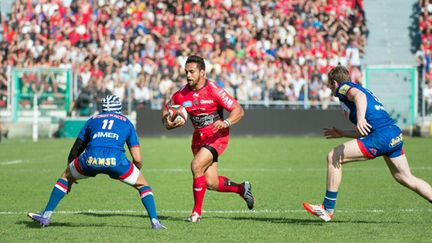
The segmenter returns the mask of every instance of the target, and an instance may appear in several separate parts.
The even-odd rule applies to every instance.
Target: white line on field
[[[261,210],[203,210],[204,213],[209,214],[268,214],[299,213],[303,213],[307,211],[301,209],[285,210],[263,209]],[[337,210],[337,213],[373,213],[398,212],[408,213],[425,212],[432,212],[432,209],[414,209],[388,209],[387,210],[381,209],[355,209]],[[56,211],[55,214],[83,214],[87,213],[100,214],[108,213],[113,214],[127,214],[125,213],[142,214],[146,210],[95,210],[91,209],[89,210],[63,211]],[[161,213],[179,213],[186,214],[190,213],[190,210],[160,210]],[[0,215],[14,215],[25,214],[29,212],[4,211],[0,213]]]
[[[0,165],[4,166],[5,165],[9,165],[22,163],[25,161],[21,160],[12,160],[14,161],[9,161],[1,162]]]
[[[311,171],[325,171],[326,169],[325,167],[307,168],[291,168],[288,167],[284,168],[278,168],[274,169],[264,168],[239,169],[234,169],[220,168],[217,170],[224,172],[238,171],[255,172],[288,172]],[[147,169],[143,168],[142,170],[145,172],[175,172],[173,173],[182,172],[190,172],[190,169],[175,168],[157,169]],[[349,167],[345,166],[343,169],[346,171],[367,171],[386,170],[386,168],[361,168]],[[414,170],[432,170],[432,167],[412,167],[409,169]]]
[[[314,168],[290,168],[288,167],[286,168],[270,169],[266,168],[244,169],[239,169],[219,168],[219,172],[260,172],[264,173],[268,172],[268,173],[272,172],[285,173],[311,172],[326,172],[326,167],[318,168],[320,167]],[[160,169],[152,168],[154,169],[148,168],[150,169],[143,168],[142,171],[144,173],[151,173],[155,172],[164,173],[190,173],[190,169],[178,168],[170,168]],[[344,167],[344,171],[351,171],[355,172],[368,171],[385,171],[387,168],[359,168],[354,166],[352,167]],[[415,171],[419,171],[432,170],[432,167],[411,167],[411,170]],[[49,168],[45,168],[41,169],[38,169],[38,172],[51,173],[59,170]],[[27,169],[22,169],[14,170],[14,173],[22,172],[27,173],[34,170],[32,167]],[[25,162],[23,161],[20,162],[16,161],[10,161],[6,162],[0,163],[1,166],[3,163],[9,163],[12,164]],[[8,166],[9,164],[3,164]]]

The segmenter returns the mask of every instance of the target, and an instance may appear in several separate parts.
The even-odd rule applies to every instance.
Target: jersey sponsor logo
[[[125,121],[126,121],[126,118],[120,115],[114,114],[99,114],[92,117],[95,118],[93,119],[99,118],[114,117],[120,120]]]
[[[93,135],[93,139],[100,138],[112,138],[117,140],[119,139],[119,135],[117,133],[107,132],[98,132]]]
[[[212,100],[201,100],[201,104],[212,104],[215,102]]]
[[[97,158],[90,156],[86,161],[87,164],[93,166],[116,166],[116,158],[112,157],[113,158]]]
[[[401,132],[397,137],[393,138],[392,139],[390,142],[390,147],[392,147],[392,148],[398,145],[403,142],[403,136]]]
[[[182,104],[183,107],[191,107],[192,105],[192,101],[184,101]]]
[[[202,114],[195,116],[192,115],[191,118],[192,123],[195,127],[196,128],[201,128],[209,125],[213,123],[217,120],[219,120],[221,119],[219,113],[218,114],[217,111],[210,114]]]
[[[338,94],[346,95],[348,91],[351,87],[347,84],[345,84],[341,86],[338,91],[340,93]]]
[[[233,105],[234,101],[232,98],[230,98],[228,94],[222,89],[221,89],[218,94],[220,98],[221,98],[223,103],[229,108]]]

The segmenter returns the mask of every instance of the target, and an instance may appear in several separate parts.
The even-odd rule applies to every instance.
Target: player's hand
[[[170,121],[169,116],[166,116],[165,119],[166,128],[168,129],[172,129],[183,126],[186,122],[185,120],[181,119],[179,119],[175,121],[174,122]]]
[[[213,123],[213,127],[218,130],[221,129],[225,128],[227,127],[225,123],[221,120],[217,120],[217,121]]]
[[[135,161],[133,162],[136,167],[137,167],[140,171],[143,165],[143,163],[141,162]]]
[[[357,121],[357,126],[356,126],[359,133],[363,136],[365,136],[369,134],[371,130],[372,126],[365,120],[367,119],[362,119]]]
[[[322,129],[324,130],[324,135],[327,139],[338,138],[343,137],[343,132],[340,130],[334,127],[330,128],[326,128]]]

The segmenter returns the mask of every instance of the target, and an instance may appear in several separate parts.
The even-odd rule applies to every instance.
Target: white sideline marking
[[[22,163],[25,161],[21,160],[12,160],[14,161],[9,161],[1,162],[0,165],[4,166],[5,165],[9,165]]]
[[[265,173],[268,172],[291,173],[306,172],[304,171],[311,172],[325,172],[327,169],[324,167],[320,168],[309,168],[299,169],[289,168],[269,169],[265,168],[247,169],[229,169],[219,168],[218,170],[221,172],[261,172]],[[141,170],[145,173],[149,172],[170,173],[190,173],[190,169],[175,168],[157,169],[148,169],[144,168]],[[368,171],[386,171],[386,168],[355,168],[355,166],[350,167],[344,167],[344,171],[351,171],[355,172]],[[416,171],[432,170],[432,167],[411,167],[411,170]],[[49,168],[45,168],[41,169],[38,169],[39,173],[41,171],[45,173],[58,172],[58,170]],[[30,171],[34,171],[34,169],[19,169],[14,171],[14,173],[21,172],[26,173]],[[19,161],[14,161],[2,162],[4,163],[8,163],[12,162],[17,163],[21,163],[25,161],[18,162]],[[1,162],[0,165],[4,165]]]
[[[321,168],[317,167],[318,168],[309,168],[299,169],[289,168],[269,169],[265,168],[243,169],[229,169],[219,168],[218,170],[222,172],[233,172],[237,171],[237,172],[241,171],[252,172],[288,172],[311,171],[325,171],[327,170],[326,166]],[[147,169],[143,168],[144,173],[145,172],[185,172],[190,173],[190,169],[175,168],[159,169]],[[343,168],[346,171],[379,171],[387,169],[385,168],[387,167],[381,168],[363,168],[347,167],[347,166]],[[411,170],[432,170],[432,167],[410,167]]]
[[[303,209],[283,210],[264,209],[262,210],[203,210],[203,213],[210,214],[269,214],[292,213],[303,213],[307,212]],[[337,210],[337,213],[372,213],[399,212],[407,213],[426,212],[432,212],[432,209],[414,209],[399,209],[395,210],[391,209],[386,210],[382,209],[357,209]],[[115,214],[124,214],[126,213],[141,214],[145,213],[145,210],[95,210],[91,209],[89,210],[63,211],[55,211],[55,214],[82,214],[87,213],[102,214],[106,213]],[[177,213],[188,214],[192,211],[188,210],[159,210],[159,212],[164,213]],[[4,211],[2,213],[0,210],[0,215],[14,215],[25,214],[29,212]]]

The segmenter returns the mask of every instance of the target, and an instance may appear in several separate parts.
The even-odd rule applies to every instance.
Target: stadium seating
[[[43,0],[31,1],[15,1],[8,16],[2,16],[3,40],[0,49],[2,58],[0,65],[7,72],[12,67],[70,67],[77,75],[79,89],[90,88],[95,98],[101,93],[110,92],[122,98],[132,96],[137,107],[150,106],[156,108],[179,87],[184,84],[182,69],[186,57],[191,54],[201,55],[208,60],[208,77],[214,80],[241,101],[285,100],[290,101],[309,100],[312,105],[330,98],[325,86],[327,70],[339,63],[351,68],[356,81],[361,82],[361,59],[366,41],[367,32],[362,0],[280,1],[204,1],[133,1]]]

